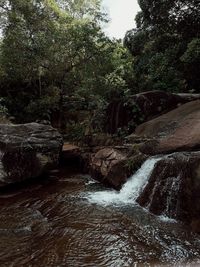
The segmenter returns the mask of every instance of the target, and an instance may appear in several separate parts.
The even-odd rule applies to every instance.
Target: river
[[[129,203],[122,203],[118,205],[110,203],[106,205],[90,201],[91,195],[106,189],[101,185],[96,183],[89,177],[70,170],[63,169],[53,171],[49,177],[1,190],[0,197],[0,266],[5,267],[53,267],[128,267],[151,266],[200,266],[200,237],[192,233],[181,223],[152,215],[137,205]]]

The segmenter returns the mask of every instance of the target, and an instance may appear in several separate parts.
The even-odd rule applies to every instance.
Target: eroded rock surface
[[[107,131],[112,134],[117,132],[119,128],[127,127],[130,123],[136,126],[144,122],[152,119],[179,107],[179,106],[188,102],[200,99],[200,94],[173,94],[161,91],[148,91],[131,96],[130,98],[126,103],[122,100],[116,100],[110,103],[107,110]]]
[[[157,215],[165,215],[171,218],[177,219],[183,221],[190,222],[195,218],[199,218],[200,210],[200,202],[199,198],[200,192],[200,152],[178,152],[164,157],[159,161],[157,163],[146,186],[143,191],[140,195],[137,201],[138,201],[140,205],[145,207],[151,212]]]
[[[25,180],[31,178],[37,177],[47,170],[57,165],[59,161],[59,157],[62,146],[62,137],[55,129],[50,126],[36,123],[30,123],[28,124],[17,125],[9,124],[11,125],[3,124],[0,125],[0,186],[2,186],[13,183]]]
[[[157,154],[174,152],[179,151],[187,151],[200,150],[200,100],[196,100],[189,103],[185,104],[180,107],[153,120],[147,122],[138,126],[136,130],[136,134],[140,136],[146,136],[154,138],[154,141],[148,142],[142,147],[142,152],[150,154]]]
[[[135,151],[131,151],[124,146],[125,149],[121,150],[116,148],[105,148],[100,150],[96,153],[91,156],[90,165],[90,172],[93,178],[95,178],[106,185],[110,186],[116,189],[120,189],[122,185],[126,182],[128,177],[135,171],[140,167],[146,158],[146,156],[142,154]]]

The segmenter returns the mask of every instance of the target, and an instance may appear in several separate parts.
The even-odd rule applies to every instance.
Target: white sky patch
[[[119,38],[123,39],[127,31],[135,27],[135,20],[134,20],[137,13],[140,9],[137,0],[103,0],[103,6],[106,10],[108,13],[110,20],[109,24],[106,26],[104,30],[109,37]]]

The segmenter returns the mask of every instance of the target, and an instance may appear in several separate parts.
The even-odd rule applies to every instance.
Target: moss
[[[126,167],[130,175],[132,174],[139,169],[144,162],[147,158],[147,156],[143,154],[139,153],[138,154],[131,157],[127,159],[126,163],[125,164]]]

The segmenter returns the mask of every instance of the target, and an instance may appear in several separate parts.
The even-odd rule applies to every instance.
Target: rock
[[[113,134],[117,132],[119,128],[123,128],[128,126],[131,122],[132,126],[129,129],[133,131],[135,127],[143,122],[147,121],[160,115],[168,112],[176,108],[181,105],[194,100],[200,99],[200,94],[173,94],[161,91],[149,91],[145,92],[131,96],[129,101],[125,102],[121,100],[116,100],[110,103],[107,110],[107,123],[106,128],[107,132]]]
[[[148,138],[144,136],[139,136],[133,133],[134,134],[129,135],[125,137],[125,141],[126,143],[135,144],[139,144],[152,140],[152,138]]]
[[[14,125],[0,124],[0,186],[8,185],[9,184],[19,182],[27,179],[36,177],[40,176],[43,172],[48,170],[57,165],[59,161],[59,158],[62,146],[62,137],[55,129],[50,126],[36,123],[28,123],[30,124]]]
[[[137,127],[135,133],[140,136],[146,136],[155,139],[147,142],[141,148],[141,152],[149,154],[154,154],[169,153],[177,151],[189,151],[200,150],[200,100],[196,100],[189,103],[185,104],[174,110],[155,119],[142,124]]]
[[[62,165],[62,166],[69,167],[75,167],[78,169],[82,168],[81,169],[82,173],[86,168],[87,171],[87,167],[89,159],[88,160],[89,155],[88,154],[86,158],[86,151],[84,151],[84,149],[76,145],[69,143],[64,143],[61,154],[61,158],[60,161]]]
[[[48,120],[36,120],[36,123],[41,124],[47,125],[51,125],[51,122]]]
[[[89,166],[90,173],[94,179],[96,179],[108,186],[116,189],[120,189],[122,185],[126,182],[128,177],[135,171],[140,167],[146,158],[146,156],[140,153],[135,155],[130,156],[128,151],[126,147],[119,147],[117,148],[106,148],[99,150],[96,154],[92,155]]]
[[[198,100],[200,99],[200,94],[188,93],[181,93],[176,95],[180,96],[183,100],[184,98],[185,102],[188,102]]]
[[[108,178],[110,170],[115,166],[115,165],[120,163],[126,159],[126,156],[118,151],[112,148],[104,148],[99,151],[94,155],[91,157],[90,168],[90,172],[93,178],[95,178],[99,180],[103,183],[114,187],[119,187],[122,182],[121,179],[125,179],[124,177],[125,173],[123,169],[121,174],[120,172],[114,181],[110,182]]]
[[[64,143],[64,144],[62,148],[61,157],[65,160],[72,159],[80,156],[80,148],[78,146],[68,143]]]
[[[192,221],[190,225],[191,229],[191,231],[198,233],[199,235],[200,233],[200,219],[195,219],[193,220]]]
[[[157,162],[146,187],[144,188],[137,201],[140,205],[147,208],[151,212],[157,215],[165,215],[172,218],[186,222],[191,222],[195,218],[200,218],[200,202],[199,198],[200,194],[200,152],[179,152],[166,156],[164,156],[161,160]]]

